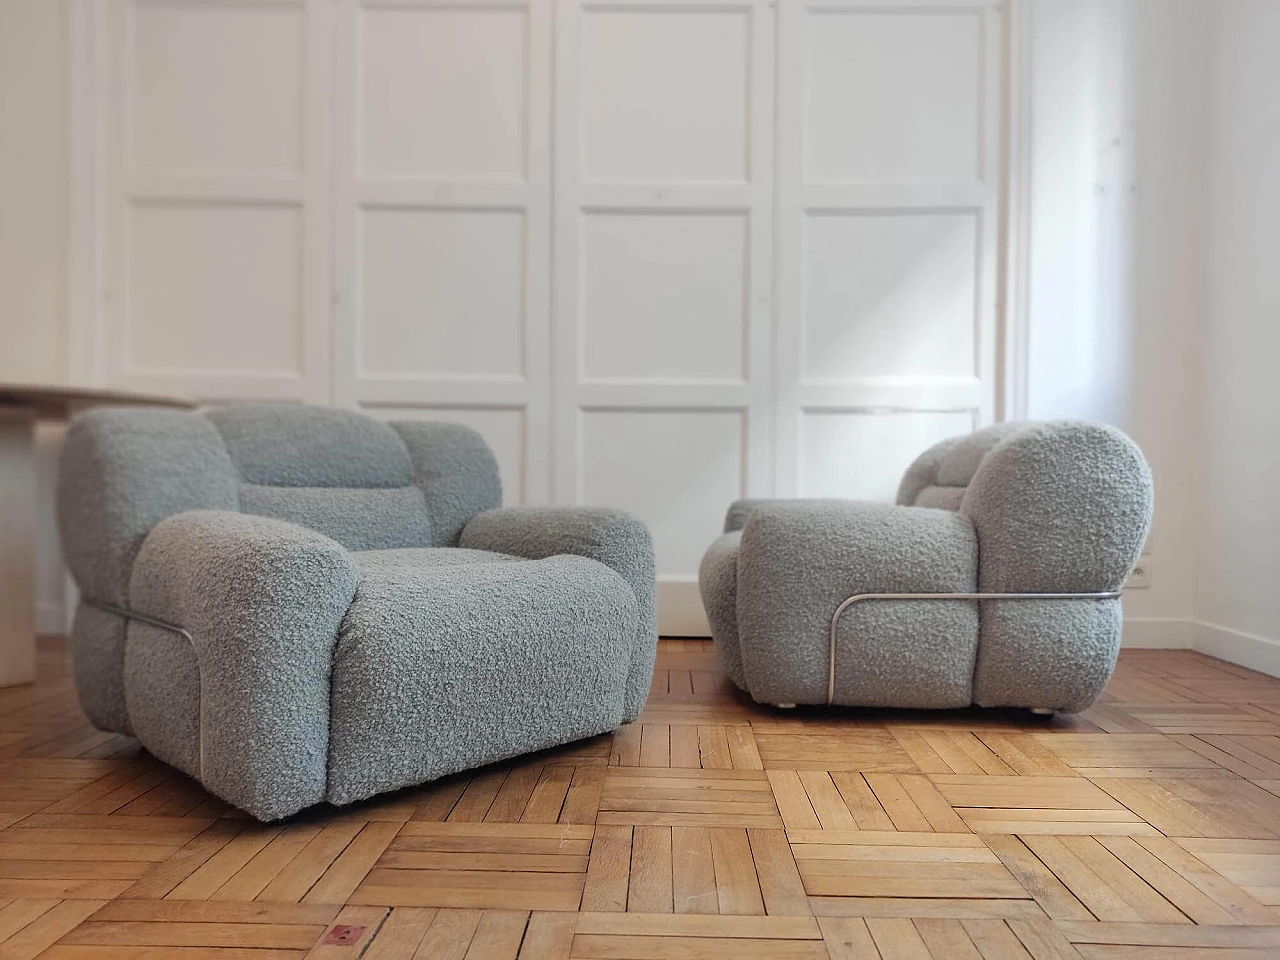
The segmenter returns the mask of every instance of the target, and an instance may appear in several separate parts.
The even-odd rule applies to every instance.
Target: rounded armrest
[[[190,634],[199,669],[203,748],[202,781],[215,792],[266,821],[324,799],[328,748],[330,671],[338,628],[355,594],[359,576],[345,548],[325,536],[277,519],[222,511],[192,511],[171,516],[154,527],[139,550],[129,585],[132,609],[182,627]],[[146,718],[135,717],[135,728],[149,748],[171,761],[193,757],[192,744],[168,742],[179,734],[165,728],[145,729]],[[146,656],[126,658],[126,688],[131,681],[130,671],[147,669]],[[180,637],[147,635],[155,643],[186,643]],[[271,796],[260,795],[253,785],[272,784]]]
[[[959,508],[975,524],[981,546],[981,586],[984,591],[1023,592],[1082,592],[1119,590],[1139,557],[1152,518],[1152,476],[1140,449],[1122,431],[1107,425],[1074,421],[1037,423],[1019,430],[993,448],[978,468]]]
[[[738,560],[737,606],[740,649],[751,693],[759,701],[821,703],[826,701],[831,619],[838,605],[853,594],[889,592],[898,593],[973,592],[977,581],[977,540],[970,521],[952,512],[856,501],[792,501],[755,508],[743,531]],[[886,668],[912,636],[951,637],[955,640],[941,645],[948,653],[919,664],[920,683],[926,686],[931,671],[937,672],[935,701],[920,705],[966,705],[978,626],[975,605],[941,601],[862,603],[850,609],[840,622],[842,656],[848,653],[850,668],[841,670],[836,702],[876,703],[887,673],[877,674],[880,654],[874,644],[883,642]]]
[[[657,638],[654,555],[648,527],[624,511],[587,507],[517,507],[489,511],[473,517],[462,529],[460,547],[487,550],[536,560],[565,553],[593,559],[613,569],[630,585],[637,598],[640,613],[628,676],[624,720],[633,720],[643,707],[652,677]]]

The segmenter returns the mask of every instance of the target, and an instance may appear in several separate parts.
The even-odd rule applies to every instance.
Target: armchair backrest
[[[1077,421],[1023,422],[1002,423],[962,437],[948,439],[925,451],[906,471],[897,494],[900,504],[955,510],[972,520],[979,539],[979,586],[984,591],[1019,592],[1082,592],[1118,590],[1136,562],[1150,526],[1153,499],[1151,473],[1139,448],[1121,430],[1102,424]]]
[[[351,411],[282,404],[244,404],[199,413],[149,409],[97,408],[74,419],[64,446],[59,482],[59,524],[69,567],[86,597],[127,606],[128,581],[136,554],[150,529],[170,515],[193,509],[230,510],[273,517],[317,530],[353,550],[454,545],[467,518],[500,504],[501,493],[496,460],[478,433],[462,425],[419,421],[388,424]]]

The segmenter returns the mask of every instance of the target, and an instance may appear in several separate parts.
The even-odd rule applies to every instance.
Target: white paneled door
[[[655,534],[663,632],[704,634],[695,570],[730,501],[746,495],[890,497],[902,468],[923,446],[994,416],[1003,15],[997,2],[791,0],[96,0],[105,53],[96,104],[100,123],[101,377],[114,384],[198,394],[201,398],[302,400],[356,407],[381,417],[459,420],[480,429],[499,456],[507,502],[607,503],[637,513]]]
[[[770,484],[770,348],[772,306],[775,7],[767,1],[689,4],[562,1],[558,7],[555,140],[554,333],[556,346],[555,495],[560,502],[617,505],[647,519],[654,534],[662,628],[674,634],[706,631],[695,577],[702,550],[719,533],[725,508],[735,498],[768,492]]]
[[[545,2],[459,3],[345,0],[337,30],[336,108],[336,260],[334,401],[385,417],[463,421],[483,432],[499,458],[507,503],[546,502],[550,493],[550,341],[549,330],[551,157],[552,8]]]
[[[1002,22],[997,5],[977,2],[872,3],[827,0],[779,5],[776,370],[776,492],[781,495],[891,499],[902,471],[920,450],[941,438],[965,431],[994,415]]]

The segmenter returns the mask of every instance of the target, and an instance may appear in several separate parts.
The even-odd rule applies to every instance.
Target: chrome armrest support
[[[184,628],[152,616],[94,599],[82,597],[82,602],[86,605],[129,620],[134,620],[178,635],[185,639],[195,657],[201,686],[198,704],[197,733],[198,742],[197,765],[197,777],[202,780],[204,776],[203,702],[203,676],[200,667],[199,652],[189,631]]]

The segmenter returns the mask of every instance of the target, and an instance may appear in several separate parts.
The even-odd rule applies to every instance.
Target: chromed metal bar
[[[194,646],[194,642],[191,635],[186,629],[155,617],[91,598],[82,598],[82,602],[89,606],[97,608],[124,618],[138,621],[181,635]]]
[[[837,607],[831,619],[829,645],[829,669],[827,695],[827,704],[831,705],[834,700],[838,624],[843,613],[855,603],[866,601],[888,601],[892,600],[915,601],[936,601],[1033,600],[1091,600],[1098,601],[1121,598],[1121,592],[1117,591],[1102,592],[1014,593],[988,592],[964,593],[871,593],[849,596]]]
[[[197,778],[203,781],[204,773],[203,703],[203,676],[200,664],[199,652],[189,631],[182,627],[143,613],[91,598],[82,597],[82,602],[87,605],[129,620],[134,620],[179,635],[186,640],[195,657],[200,687],[198,702],[197,733]]]

